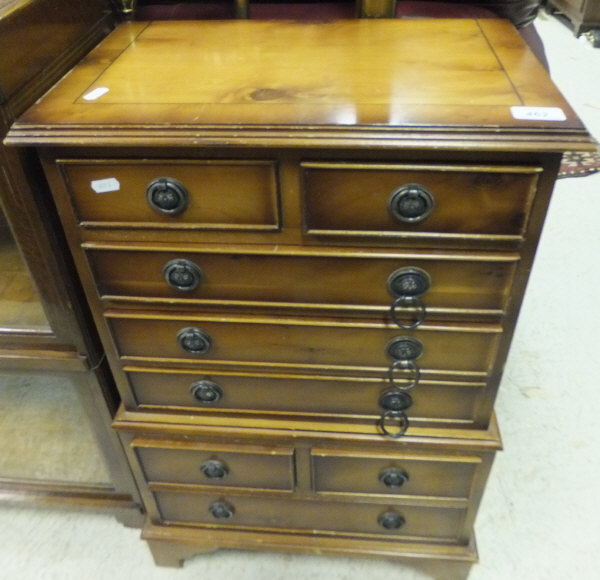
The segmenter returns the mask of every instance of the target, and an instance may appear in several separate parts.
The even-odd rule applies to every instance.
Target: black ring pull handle
[[[420,378],[420,370],[415,361],[422,355],[424,348],[420,340],[409,336],[403,336],[392,339],[386,346],[386,353],[393,360],[388,370],[388,380],[393,387],[399,390],[407,391],[415,388],[419,384]],[[399,370],[412,372],[412,377],[408,383],[399,383],[397,373]]]
[[[420,369],[414,361],[406,360],[394,360],[390,366],[388,372],[388,379],[391,385],[395,388],[404,391],[409,391],[418,386],[420,379]],[[412,376],[407,382],[399,382],[399,378],[396,371],[398,370],[411,372]]]
[[[388,488],[399,488],[406,484],[409,480],[409,475],[405,470],[395,467],[388,467],[381,470],[378,476],[379,481]]]
[[[408,429],[409,425],[408,417],[404,411],[398,411],[388,410],[383,412],[380,419],[379,426],[385,436],[393,438],[398,438],[404,435]]]
[[[381,394],[379,400],[379,404],[384,410],[380,419],[379,425],[384,435],[394,438],[402,437],[409,427],[409,421],[405,411],[412,406],[413,402],[411,395],[404,391],[393,389],[389,389]]]
[[[425,321],[426,315],[426,308],[423,302],[419,297],[403,296],[398,296],[393,302],[390,309],[390,315],[395,325],[405,330],[410,330],[418,327]],[[416,311],[415,321],[409,323],[402,321],[399,316],[398,308],[414,310]]]
[[[407,392],[391,388],[385,391],[380,396],[378,403],[384,410],[399,411],[404,411],[412,406],[413,402],[411,395]]]
[[[395,530],[400,528],[405,525],[406,521],[404,517],[399,513],[393,510],[389,510],[379,515],[378,520],[378,524],[383,528],[387,530]]]
[[[417,327],[423,323],[426,317],[426,308],[420,297],[427,292],[431,285],[431,279],[428,273],[420,268],[412,267],[406,267],[397,270],[390,275],[387,282],[388,290],[392,295],[396,297],[392,304],[390,313],[393,321],[400,328],[409,330]],[[416,312],[415,320],[410,323],[405,322],[400,319],[398,311],[399,308],[408,309]]]
[[[190,392],[196,401],[206,405],[212,405],[218,402],[223,397],[223,391],[217,383],[209,380],[201,380],[195,382],[190,385]]]
[[[176,339],[179,346],[185,351],[191,354],[203,355],[209,352],[212,346],[212,340],[209,334],[199,328],[191,327],[187,327],[180,330],[177,334]]]
[[[151,208],[164,215],[173,216],[180,214],[189,206],[189,194],[186,188],[180,182],[175,179],[167,177],[162,177],[154,180],[147,186],[146,193],[146,199]]]
[[[194,290],[202,283],[203,275],[201,269],[192,261],[185,259],[175,259],[168,262],[163,268],[163,277],[167,284],[172,288],[179,291],[189,292]]]
[[[405,223],[419,223],[426,219],[432,212],[435,206],[435,200],[433,194],[425,187],[417,183],[410,183],[404,185],[393,191],[388,200],[388,207],[391,214],[396,220]]]
[[[386,352],[390,358],[394,360],[409,361],[413,361],[419,358],[423,354],[424,348],[420,340],[411,336],[398,336],[389,341],[389,342],[386,346]]]
[[[418,297],[426,293],[430,287],[431,283],[431,279],[428,273],[423,269],[415,267],[405,267],[395,270],[389,277],[387,283],[390,293],[395,296]]]
[[[235,513],[235,509],[232,505],[227,502],[223,500],[213,502],[208,509],[212,516],[216,519],[231,519]]]
[[[216,459],[209,459],[201,464],[200,470],[207,479],[216,480],[221,480],[227,477],[230,471],[227,465],[223,461]]]

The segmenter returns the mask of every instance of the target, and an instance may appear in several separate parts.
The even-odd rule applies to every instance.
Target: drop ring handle
[[[426,271],[421,268],[410,266],[397,269],[389,277],[387,283],[388,290],[395,298],[391,306],[390,314],[393,321],[400,328],[409,330],[418,327],[424,322],[426,315],[426,308],[421,298],[429,289],[431,285],[431,277]],[[417,311],[416,316],[416,320],[412,323],[408,323],[401,321],[398,312],[398,308],[410,308]]]
[[[391,385],[395,388],[404,391],[409,391],[417,387],[420,381],[421,374],[418,366],[413,360],[394,360],[390,366],[388,372],[388,379]],[[398,383],[394,372],[399,369],[412,371],[413,375],[412,379],[407,383]]]
[[[382,413],[379,423],[379,427],[385,436],[393,438],[399,438],[405,434],[409,426],[409,421],[405,412],[397,410],[387,410]],[[393,421],[397,424],[397,430],[389,430]]]
[[[169,216],[175,216],[186,210],[189,204],[190,195],[185,186],[176,179],[168,177],[161,177],[154,180],[147,186],[146,193],[146,198],[148,203],[151,208],[161,214]]]
[[[168,261],[163,268],[163,277],[166,283],[172,288],[178,291],[186,292],[190,292],[198,288],[202,281],[203,277],[202,270],[192,261],[185,259],[176,259]]]
[[[409,183],[401,186],[392,192],[388,200],[388,207],[390,212],[394,219],[402,223],[407,223],[412,224],[424,221],[432,212],[435,206],[435,199],[432,193],[423,185],[416,183]]]
[[[379,424],[384,435],[393,438],[399,438],[405,433],[409,426],[409,421],[405,411],[411,407],[413,403],[411,395],[404,391],[393,388],[382,393],[379,399],[379,404],[383,409]]]
[[[402,295],[396,298],[393,302],[390,309],[390,315],[394,324],[400,328],[406,330],[410,330],[418,327],[425,321],[426,315],[426,308],[424,303],[419,297]],[[408,308],[415,309],[417,312],[416,320],[411,323],[407,323],[400,320],[397,310],[399,308]]]

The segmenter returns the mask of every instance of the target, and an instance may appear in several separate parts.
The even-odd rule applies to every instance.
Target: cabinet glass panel
[[[0,279],[0,329],[15,330],[50,331],[49,325],[36,290],[34,286],[28,270],[23,260],[1,207],[0,208],[0,270],[1,274]]]
[[[83,484],[108,484],[111,480],[86,415],[79,401],[72,376],[47,374],[33,375],[29,374],[0,372],[0,439],[2,446],[0,457],[0,479],[37,480]]]

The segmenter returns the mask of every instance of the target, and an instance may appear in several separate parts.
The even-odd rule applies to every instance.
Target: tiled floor
[[[558,183],[496,407],[506,450],[498,455],[477,521],[477,532],[481,563],[474,567],[469,580],[590,580],[598,577],[600,542],[600,430],[597,423],[600,406],[600,358],[596,351],[600,318],[597,290],[600,286],[600,175],[563,180]],[[138,530],[126,529],[108,516],[3,507],[0,511],[0,578],[10,580],[187,579],[210,578],[293,580],[311,578],[322,579],[416,580],[426,577],[411,570],[385,561],[235,552],[223,552],[191,559],[182,570],[156,569]],[[543,14],[537,22],[548,52],[553,77],[595,136],[600,139],[600,50],[574,38],[565,26]]]

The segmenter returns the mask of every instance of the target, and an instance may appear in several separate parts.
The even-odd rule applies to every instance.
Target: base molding
[[[140,528],[143,524],[144,516],[142,508],[130,495],[116,492],[109,486],[46,482],[26,480],[12,480],[0,479],[0,502],[9,505],[21,505],[31,507],[47,507],[61,509],[87,510],[92,512],[113,514],[119,522],[128,527]]]
[[[212,527],[208,528],[153,524],[147,521],[142,530],[142,539],[147,541],[155,562],[158,566],[181,567],[186,559],[197,555],[210,553],[220,549],[254,550],[350,557],[371,557],[395,561],[410,566],[441,580],[465,580],[473,564],[478,561],[474,537],[468,545],[457,545],[400,541],[396,540],[337,537],[333,535],[308,533],[304,534],[269,531],[221,530]]]

